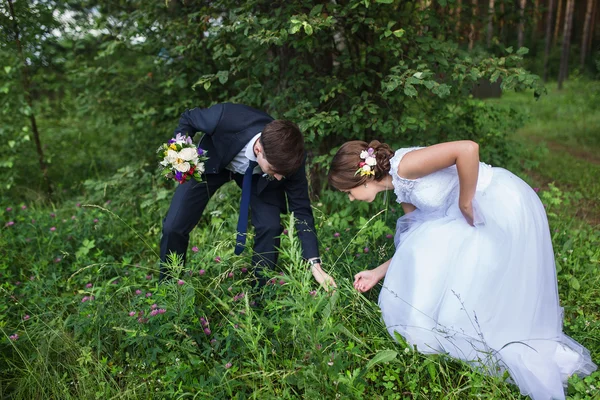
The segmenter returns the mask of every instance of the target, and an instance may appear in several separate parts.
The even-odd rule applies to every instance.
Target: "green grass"
[[[547,86],[548,94],[543,96],[539,100],[535,100],[531,93],[505,93],[501,99],[493,102],[513,107],[526,113],[528,117],[526,125],[515,133],[514,138],[523,146],[525,157],[531,159],[523,163],[526,173],[531,177],[533,185],[544,188],[553,182],[560,188],[571,193],[573,202],[563,210],[569,215],[574,216],[594,226],[600,225],[600,151],[600,82],[572,80],[566,83],[562,91],[557,90],[556,84],[552,83]]]

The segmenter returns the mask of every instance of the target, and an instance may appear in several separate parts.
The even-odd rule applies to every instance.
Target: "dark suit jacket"
[[[188,134],[192,138],[196,132],[204,133],[198,146],[207,151],[208,160],[205,166],[205,174],[215,174],[222,171],[254,136],[263,130],[266,124],[273,121],[272,117],[265,113],[245,105],[228,103],[220,103],[205,109],[196,108],[184,112],[174,133]],[[283,212],[288,208],[295,216],[298,235],[302,243],[304,258],[318,257],[318,244],[308,192],[308,186],[304,161],[299,169],[293,174],[280,181],[269,181],[261,176],[253,180],[253,190],[263,202],[278,206]]]

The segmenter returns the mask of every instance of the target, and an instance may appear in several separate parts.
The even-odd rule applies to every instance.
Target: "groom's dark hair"
[[[265,126],[261,135],[260,141],[262,145],[265,157],[275,172],[284,176],[288,176],[294,173],[302,164],[304,157],[304,141],[303,136],[297,125],[290,121],[286,120],[274,120]]]

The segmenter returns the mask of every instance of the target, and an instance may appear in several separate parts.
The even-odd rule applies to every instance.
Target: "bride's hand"
[[[459,207],[461,211],[461,212],[469,225],[474,226],[474,218],[472,202],[469,202],[465,204],[461,204]]]
[[[311,269],[313,276],[318,283],[328,292],[330,288],[338,288],[333,278],[328,274],[323,271],[320,266],[313,265]]]
[[[355,275],[354,286],[356,290],[363,293],[369,290],[378,283],[381,278],[378,275],[374,270],[367,270],[359,272]]]

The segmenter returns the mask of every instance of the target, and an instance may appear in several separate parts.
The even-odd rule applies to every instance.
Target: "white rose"
[[[364,151],[361,151],[360,156],[361,159],[366,159],[368,157],[368,153],[365,149]]]
[[[365,162],[366,162],[367,165],[371,166],[375,166],[377,163],[376,158],[374,157],[368,157]]]
[[[172,164],[176,163],[176,162],[179,157],[177,152],[171,149],[170,148],[167,152],[167,154],[164,160],[170,164]]]
[[[184,160],[189,161],[193,161],[193,160],[198,158],[197,152],[195,148],[191,148],[189,147],[182,149],[179,153],[179,157]]]
[[[190,170],[190,164],[187,162],[183,162],[181,163],[176,163],[174,164],[174,168],[178,171],[184,173]]]

